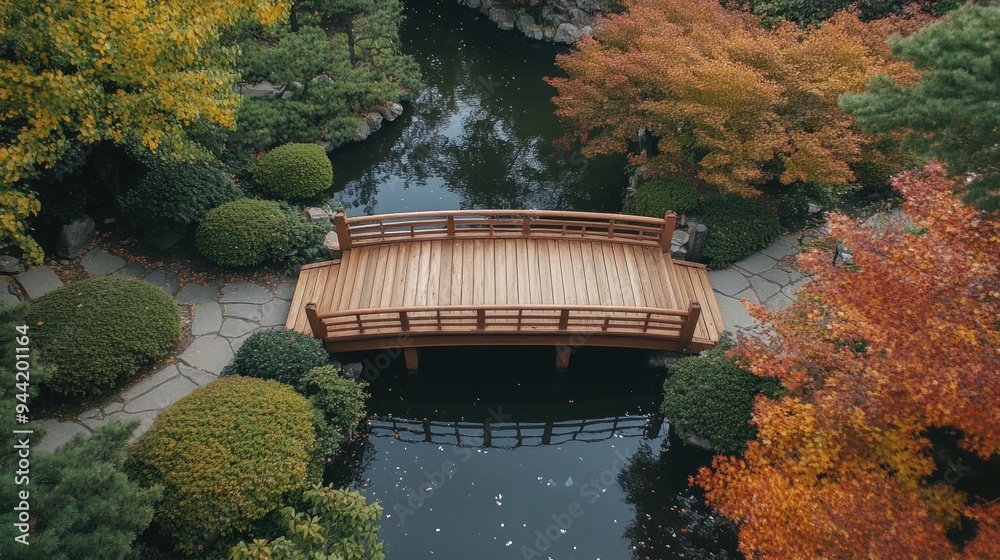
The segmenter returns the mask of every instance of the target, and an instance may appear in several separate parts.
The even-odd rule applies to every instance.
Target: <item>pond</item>
[[[553,63],[558,50],[551,45],[533,42],[516,33],[499,31],[490,21],[451,0],[407,1],[406,20],[401,31],[403,50],[417,59],[427,87],[398,120],[386,124],[367,140],[331,154],[335,174],[334,197],[345,205],[349,215],[449,209],[526,208],[619,212],[626,182],[623,157],[609,157],[587,160],[574,151],[552,145],[566,131],[554,115],[551,100],[556,91],[542,80],[559,72]]]
[[[352,481],[385,508],[382,531],[388,557],[410,560],[472,558],[487,560],[541,559],[738,558],[734,528],[705,507],[687,479],[710,461],[710,454],[675,441],[657,414],[664,370],[647,366],[647,353],[622,350],[579,349],[565,375],[553,371],[553,348],[423,349],[420,375],[410,375],[391,352],[339,356],[344,362],[361,362],[373,396],[368,406],[375,415],[345,461],[329,468],[328,480],[343,484]],[[497,30],[488,20],[450,0],[408,1],[402,47],[419,62],[427,87],[400,117],[363,143],[332,153],[336,194],[350,215],[464,208],[526,208],[619,212],[625,185],[624,158],[587,159],[552,144],[565,131],[553,114],[552,89],[541,78],[556,74],[556,48]]]

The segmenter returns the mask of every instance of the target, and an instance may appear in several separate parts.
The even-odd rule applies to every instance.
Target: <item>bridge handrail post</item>
[[[447,216],[447,236],[450,238],[455,237],[456,231],[455,217],[452,213]]]
[[[403,332],[409,332],[409,322],[408,313],[405,311],[400,311],[399,314],[400,325]]]
[[[560,311],[560,315],[558,328],[560,331],[564,331],[568,329],[569,311],[568,309],[563,309]]]
[[[318,316],[317,304],[315,302],[311,302],[306,305],[305,310],[309,325],[314,337],[323,340],[326,334],[322,320]]]
[[[479,308],[477,311],[477,330],[481,331],[485,330],[486,326],[486,308]]]
[[[660,248],[663,253],[669,253],[672,241],[672,237],[676,223],[676,215],[673,211],[664,213],[664,221],[660,235]]]
[[[701,310],[701,305],[697,302],[690,302],[687,311],[687,316],[681,328],[680,335],[680,350],[685,351],[690,345],[692,341],[695,329],[700,318]]]
[[[352,247],[352,242],[350,228],[347,222],[347,217],[345,212],[341,211],[334,212],[334,224],[340,246],[342,251],[349,251]]]
[[[529,236],[531,229],[531,217],[529,214],[525,213],[522,220],[522,234],[525,236]]]

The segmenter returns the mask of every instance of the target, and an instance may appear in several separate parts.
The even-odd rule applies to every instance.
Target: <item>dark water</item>
[[[553,114],[551,98],[556,91],[542,80],[558,71],[553,63],[558,50],[551,45],[532,42],[515,33],[498,31],[491,22],[452,0],[408,0],[402,36],[403,50],[417,59],[427,86],[418,99],[406,106],[405,113],[364,142],[333,153],[335,197],[347,207],[349,215],[446,209],[522,208],[620,211],[624,185],[624,158],[611,157],[587,161],[577,153],[552,145],[566,131]]]
[[[711,456],[670,440],[667,425],[656,419],[664,372],[645,367],[646,353],[587,349],[575,353],[568,374],[555,373],[553,348],[423,349],[420,376],[406,374],[399,358],[376,353],[340,357],[346,361],[362,361],[372,382],[370,409],[377,415],[352,448],[353,459],[330,470],[328,478],[342,484],[352,481],[385,508],[382,530],[388,559],[521,559],[736,558],[732,528],[706,510],[687,481]],[[410,1],[402,34],[404,49],[418,60],[428,87],[403,115],[366,142],[333,154],[336,195],[351,215],[460,208],[526,208],[619,211],[624,185],[623,158],[588,161],[552,144],[564,131],[552,113],[552,90],[541,78],[554,74],[557,49],[499,31],[482,17],[450,0]]]

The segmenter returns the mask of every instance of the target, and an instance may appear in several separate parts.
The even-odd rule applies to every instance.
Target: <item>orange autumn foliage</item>
[[[959,430],[961,446],[986,460],[1000,453],[1000,257],[1000,217],[961,204],[955,192],[961,190],[938,163],[929,163],[924,170],[899,175],[892,183],[905,198],[903,208],[912,225],[899,220],[877,226],[836,214],[829,216],[830,234],[854,254],[849,264],[833,263],[829,249],[802,255],[801,264],[814,275],[791,308],[773,313],[754,305],[751,314],[771,325],[771,342],[743,339],[737,353],[754,374],[778,377],[790,393],[778,402],[759,399],[753,417],[759,431],[743,457],[719,457],[695,479],[706,490],[708,503],[739,524],[741,549],[748,558],[885,558],[1000,558],[1000,503],[977,500],[938,480],[926,430],[940,426]],[[964,515],[977,523],[975,538],[959,551],[945,535]]]
[[[627,13],[600,18],[595,38],[583,37],[571,54],[559,56],[557,63],[569,77],[548,79],[557,90],[556,113],[572,126],[567,140],[581,139],[585,155],[626,153],[641,127],[659,138],[658,155],[632,157],[633,165],[647,164],[652,175],[682,171],[696,173],[702,180],[734,192],[753,194],[756,186],[778,177],[784,185],[799,181],[841,185],[854,179],[849,164],[861,159],[861,149],[871,141],[837,105],[841,93],[862,91],[872,77],[883,72],[904,83],[915,78],[911,66],[891,59],[886,38],[893,33],[911,33],[925,21],[916,16],[864,23],[848,12],[837,13],[819,28],[804,30],[791,23],[769,30],[761,29],[759,18],[749,13],[727,10],[714,0],[629,0]]]

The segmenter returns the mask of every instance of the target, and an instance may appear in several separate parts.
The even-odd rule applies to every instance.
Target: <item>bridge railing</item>
[[[692,302],[685,311],[638,307],[610,307],[543,305],[518,306],[514,305],[420,307],[346,310],[320,313],[315,303],[306,304],[306,312],[313,335],[317,338],[334,342],[365,337],[405,334],[412,335],[542,334],[549,335],[612,335],[658,337],[679,341],[682,351],[691,343],[701,311],[700,303]]]
[[[341,249],[346,251],[358,247],[391,242],[460,238],[517,238],[588,239],[638,244],[660,248],[664,253],[669,250],[676,219],[674,213],[667,213],[663,219],[629,215],[560,211],[516,210],[458,210],[454,211],[374,215],[349,218],[342,211],[335,214],[334,223]]]

